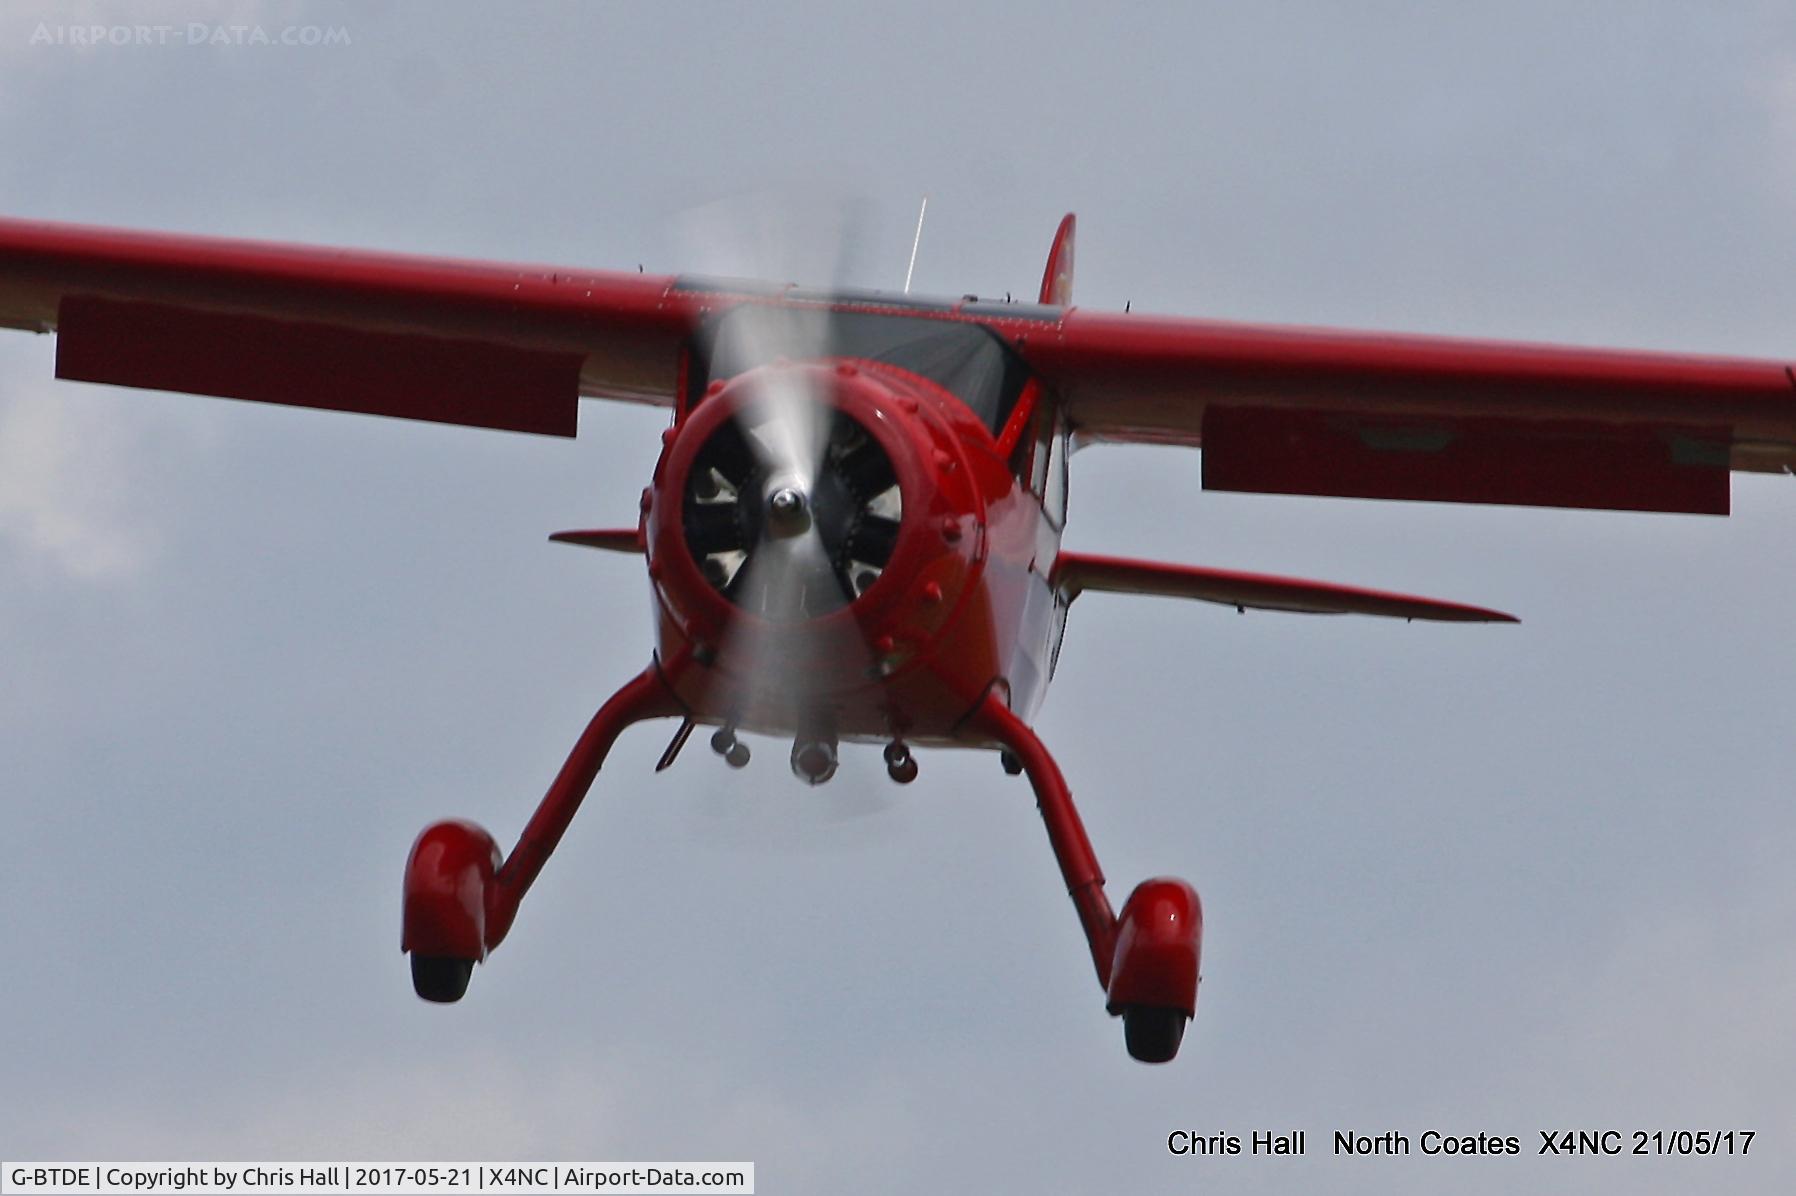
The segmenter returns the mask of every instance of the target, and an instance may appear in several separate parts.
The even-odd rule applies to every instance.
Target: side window
[[[1058,527],[1064,526],[1066,516],[1068,484],[1068,440],[1063,426],[1057,418],[1050,427],[1043,506],[1048,519]]]
[[[1029,477],[1030,489],[1042,502],[1045,514],[1056,527],[1064,526],[1067,492],[1067,445],[1063,422],[1051,405],[1043,404],[1038,410],[1032,445],[1032,457]]]

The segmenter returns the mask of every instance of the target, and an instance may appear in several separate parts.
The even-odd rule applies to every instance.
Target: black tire
[[[475,961],[471,959],[422,955],[414,953],[410,956],[412,979],[416,995],[425,1000],[436,1003],[455,1003],[464,996],[469,984]]]
[[[1150,1006],[1128,1006],[1122,1012],[1126,1045],[1129,1055],[1137,1061],[1153,1064],[1167,1063],[1177,1055],[1188,1018],[1182,1009]]]

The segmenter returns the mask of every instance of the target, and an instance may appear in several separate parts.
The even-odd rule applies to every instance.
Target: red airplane
[[[402,938],[418,996],[451,1003],[503,937],[621,730],[647,718],[680,720],[659,767],[668,766],[699,724],[731,767],[748,762],[742,731],[792,739],[791,768],[812,785],[831,778],[840,740],[880,744],[893,781],[914,780],[918,746],[996,749],[1008,773],[1027,773],[1111,1014],[1122,1017],[1129,1054],[1150,1063],[1172,1059],[1196,1006],[1202,924],[1197,893],[1180,879],[1146,880],[1115,915],[1062,773],[1029,725],[1052,674],[1069,605],[1085,590],[1171,595],[1257,609],[1462,621],[1514,621],[1500,612],[1345,586],[1061,551],[1069,450],[1098,441],[1201,446],[1203,487],[1231,491],[1726,514],[1731,469],[1786,473],[1796,467],[1796,373],[1783,363],[1274,327],[1088,311],[1071,306],[1074,218],[1055,237],[1037,304],[479,263],[0,219],[0,325],[58,336],[58,378],[572,437],[581,396],[666,406],[672,417],[635,525],[553,538],[647,557],[657,644],[648,666],[600,707],[507,857],[477,825],[440,822],[418,836],[405,869]]]

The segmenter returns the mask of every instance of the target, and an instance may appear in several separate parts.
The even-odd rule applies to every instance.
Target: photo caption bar
[[[305,1196],[352,1193],[362,1196],[417,1196],[464,1193],[474,1196],[522,1196],[530,1192],[554,1196],[611,1196],[621,1194],[703,1193],[724,1196],[754,1193],[754,1163],[705,1161],[532,1163],[408,1162],[163,1162],[7,1162],[0,1165],[0,1196],[17,1194],[131,1193],[142,1196],[206,1196],[253,1193]]]

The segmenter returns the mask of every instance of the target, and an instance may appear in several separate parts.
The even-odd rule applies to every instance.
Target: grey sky
[[[1796,955],[1792,502],[1789,479],[1736,480],[1731,520],[1202,494],[1194,453],[1103,448],[1074,460],[1071,546],[1397,588],[1516,611],[1520,628],[1284,617],[1098,594],[1080,601],[1040,726],[1078,796],[1116,900],[1147,875],[1182,874],[1203,892],[1209,922],[1199,1017],[1172,1067],[1132,1065],[1099,993],[1026,787],[983,755],[925,754],[918,785],[893,788],[872,750],[850,751],[831,786],[805,791],[767,740],[744,775],[695,750],[657,778],[661,731],[628,734],[504,947],[455,1009],[417,1003],[398,952],[398,875],[412,835],[438,816],[472,816],[509,844],[595,705],[644,663],[652,641],[639,562],[545,544],[551,530],[627,522],[657,449],[660,414],[588,403],[574,444],[53,382],[50,340],[0,336],[0,794],[10,848],[0,876],[0,1157],[754,1158],[762,1191],[1382,1191],[1786,1191],[1796,1177]],[[0,213],[593,267],[720,268],[683,214],[742,193],[825,194],[858,213],[847,273],[862,286],[900,283],[919,195],[932,195],[916,289],[1031,293],[1061,212],[1080,212],[1077,300],[1096,307],[1779,356],[1796,342],[1796,15],[1775,4],[996,6],[456,6],[35,6],[0,8]],[[1748,1160],[1336,1160],[1330,1130],[1519,1134],[1550,1128],[1756,1129]],[[348,47],[32,46],[40,21],[345,26]],[[1170,1158],[1167,1132],[1307,1128],[1312,1154],[1294,1163]],[[794,270],[829,256],[798,239]]]

